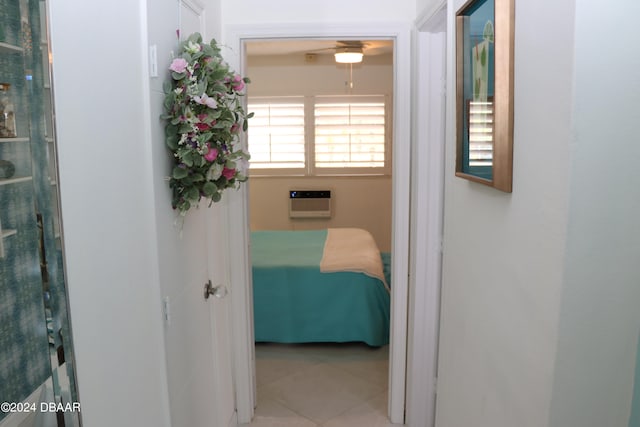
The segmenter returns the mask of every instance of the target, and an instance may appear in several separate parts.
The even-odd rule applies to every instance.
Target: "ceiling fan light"
[[[345,63],[349,64],[354,63],[358,63],[362,62],[363,58],[363,54],[362,49],[358,48],[348,48],[342,50],[335,53],[335,61],[338,63]]]

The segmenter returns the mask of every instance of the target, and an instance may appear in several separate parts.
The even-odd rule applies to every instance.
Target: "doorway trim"
[[[246,68],[244,41],[267,39],[318,38],[334,39],[355,38],[360,40],[373,39],[389,39],[394,41],[393,173],[392,242],[391,248],[392,278],[392,293],[389,368],[389,418],[394,423],[403,424],[405,412],[408,300],[410,203],[411,145],[411,24],[369,23],[345,23],[339,24],[311,23],[302,24],[236,25],[226,27],[224,44],[231,50],[225,56],[231,66],[243,75]],[[234,357],[236,362],[234,369],[238,416],[238,423],[248,423],[252,419],[255,405],[255,361],[253,341],[253,319],[249,246],[248,192],[245,185],[239,191],[230,193],[229,201],[230,261],[230,269]]]
[[[433,427],[435,423],[441,285],[442,250],[446,131],[448,107],[446,100],[447,86],[447,0],[439,0],[416,21],[416,34],[414,48],[415,67],[414,80],[414,139],[412,161],[412,200],[410,293],[408,358],[407,367],[411,374],[407,380],[407,405],[406,421],[409,426]]]

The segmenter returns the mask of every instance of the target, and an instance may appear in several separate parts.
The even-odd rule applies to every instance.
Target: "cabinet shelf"
[[[32,176],[27,176],[23,177],[19,177],[7,179],[0,179],[0,186],[24,182],[32,180]]]
[[[23,52],[23,48],[18,46],[2,42],[0,42],[0,53],[21,53]]]
[[[29,142],[29,138],[23,137],[12,137],[10,138],[0,138],[0,143],[19,142]]]

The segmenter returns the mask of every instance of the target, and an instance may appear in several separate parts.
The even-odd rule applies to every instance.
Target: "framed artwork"
[[[514,0],[469,0],[456,12],[456,127],[457,141],[456,176],[493,187],[504,192],[512,192],[513,150],[513,72],[514,42]]]

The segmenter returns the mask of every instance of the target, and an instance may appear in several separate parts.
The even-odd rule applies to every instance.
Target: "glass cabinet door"
[[[59,213],[55,137],[47,24],[47,3],[43,0],[0,0],[0,341],[0,402],[8,402],[13,405],[0,411],[0,426],[80,426],[79,402],[75,382],[74,360],[64,272],[63,236]]]

